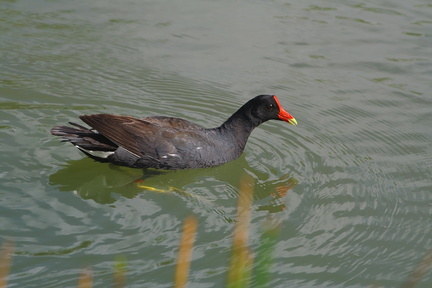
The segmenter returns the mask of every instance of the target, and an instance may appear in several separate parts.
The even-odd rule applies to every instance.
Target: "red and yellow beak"
[[[297,123],[296,119],[283,108],[280,103],[277,97],[275,96],[273,96],[274,99],[279,108],[279,112],[278,116],[280,120],[285,121],[292,125],[297,125]]]

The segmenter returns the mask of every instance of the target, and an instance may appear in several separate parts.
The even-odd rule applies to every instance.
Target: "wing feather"
[[[146,134],[151,134],[151,132],[142,132],[150,130],[147,128],[152,125],[142,120],[140,120],[132,117],[106,114],[97,114],[93,115],[88,115],[80,116],[80,119],[116,144],[137,155],[142,156],[144,155],[139,147],[136,137],[138,136],[146,138]]]
[[[88,115],[80,116],[80,119],[116,144],[133,153],[140,157],[149,156],[157,159],[166,158],[166,155],[177,155],[181,157],[182,151],[186,151],[189,144],[200,146],[205,143],[209,145],[208,140],[201,133],[205,128],[183,119],[160,116],[138,119],[133,117],[107,114],[96,114],[94,115]]]

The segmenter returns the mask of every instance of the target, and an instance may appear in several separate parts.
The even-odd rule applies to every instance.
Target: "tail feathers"
[[[79,135],[84,136],[90,134],[96,134],[96,133],[89,129],[85,127],[73,122],[69,122],[69,124],[70,124],[79,128],[79,129],[74,128],[69,126],[56,126],[51,129],[51,134],[57,136],[70,136],[74,135],[77,136]]]
[[[70,122],[68,123],[78,128],[67,126],[57,126],[51,129],[51,134],[57,136],[62,136],[62,142],[70,142],[74,145],[81,149],[95,151],[114,151],[119,147],[117,145],[101,134],[76,123]]]

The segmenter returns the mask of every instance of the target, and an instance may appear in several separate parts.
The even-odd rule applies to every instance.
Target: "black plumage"
[[[238,158],[243,151],[248,138],[252,130],[264,122],[272,119],[285,121],[296,126],[296,120],[282,108],[276,96],[272,95],[259,95],[246,103],[230,117],[219,127],[208,129],[180,118],[158,116],[139,119],[128,116],[101,114],[80,116],[80,119],[91,127],[90,129],[75,123],[68,122],[75,127],[65,126],[56,126],[50,131],[53,135],[62,137],[64,141],[70,142],[91,158],[99,161],[137,168],[176,169],[199,168],[216,166]]]

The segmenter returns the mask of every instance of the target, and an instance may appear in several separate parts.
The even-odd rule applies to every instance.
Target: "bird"
[[[215,128],[205,128],[184,119],[166,116],[157,116],[138,118],[128,116],[105,114],[82,115],[78,117],[92,128],[88,128],[73,122],[68,122],[71,126],[56,126],[51,129],[51,135],[62,137],[62,142],[69,142],[89,157],[100,162],[106,162],[128,167],[144,169],[151,168],[169,170],[203,168],[217,166],[236,159],[242,154],[248,139],[252,131],[261,124],[269,120],[279,120],[287,122],[292,125],[297,125],[296,119],[282,107],[276,95],[258,95],[244,104],[222,124]]]

